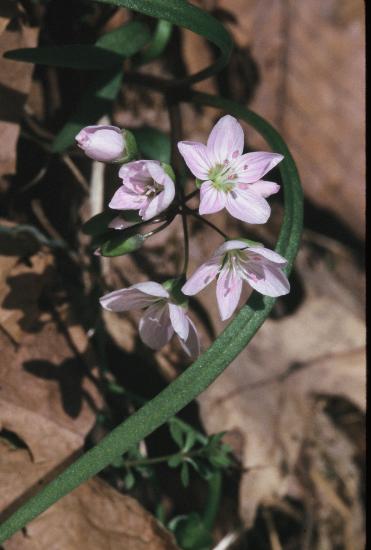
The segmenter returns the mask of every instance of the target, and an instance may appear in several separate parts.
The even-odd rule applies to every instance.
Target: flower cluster
[[[216,278],[216,296],[221,319],[228,320],[237,309],[240,300],[243,282],[263,295],[275,297],[289,293],[290,286],[283,269],[287,263],[285,259],[275,252],[244,238],[226,240],[187,280],[185,273],[162,284],[150,281],[136,284],[110,293],[100,298],[101,305],[107,310],[121,312],[136,309],[145,309],[139,324],[139,333],[143,342],[154,350],[160,349],[176,334],[185,352],[194,359],[199,354],[200,346],[197,329],[187,313],[188,303],[187,297],[197,294]],[[178,149],[187,166],[196,179],[196,185],[200,190],[199,216],[216,213],[224,209],[233,217],[246,223],[261,224],[266,223],[270,215],[270,207],[266,199],[279,190],[279,184],[261,179],[284,158],[281,154],[262,152],[244,153],[244,132],[238,121],[229,114],[219,120],[210,133],[206,144],[192,141],[182,141],[178,143]],[[187,215],[186,199],[176,201],[175,174],[170,166],[155,160],[139,160],[137,147],[133,135],[128,131],[112,126],[90,126],[80,131],[76,138],[77,143],[89,157],[98,161],[120,163],[119,178],[123,181],[109,203],[109,208],[116,212],[107,224],[108,228],[123,231],[131,231],[129,240],[143,224],[165,222],[160,228],[168,226],[177,214]],[[156,231],[141,236],[140,243]],[[127,215],[128,211],[135,211],[134,218]],[[132,250],[121,248],[125,253]]]

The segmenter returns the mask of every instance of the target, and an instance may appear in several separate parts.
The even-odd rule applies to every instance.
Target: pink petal
[[[188,318],[185,311],[181,306],[171,303],[168,304],[169,310],[171,323],[175,332],[176,332],[181,339],[186,340],[188,336],[189,330],[189,323]]]
[[[200,189],[200,199],[199,212],[201,215],[215,213],[221,210],[225,207],[226,203],[226,193],[222,191],[218,191],[213,185],[210,181],[205,181],[202,185]]]
[[[108,206],[113,209],[122,210],[137,210],[141,208],[147,201],[147,197],[143,195],[139,195],[128,190],[123,184],[115,193],[110,202]]]
[[[281,268],[287,264],[287,260],[283,257],[274,251],[271,250],[264,247],[249,247],[248,249],[248,253],[252,252],[258,255],[259,255],[273,263],[278,264],[279,264]]]
[[[225,242],[214,251],[213,257],[223,256],[226,252],[233,250],[239,250],[248,248],[248,246],[246,242],[239,240],[235,239],[233,240],[229,240]]]
[[[262,264],[264,274],[262,277],[250,276],[247,272],[246,279],[250,286],[261,294],[272,297],[277,297],[283,295],[288,294],[290,290],[290,285],[286,275],[282,272],[280,268],[270,265]]]
[[[208,261],[200,266],[187,281],[182,288],[182,292],[187,295],[195,295],[207,286],[216,276],[220,268],[221,264],[221,258],[216,258],[218,259]]]
[[[100,298],[100,304],[106,309],[110,311],[120,312],[127,311],[134,309],[140,309],[149,306],[159,298],[156,297],[143,292],[137,288],[129,287],[129,288],[117,290],[107,294]]]
[[[247,153],[238,158],[234,165],[234,169],[238,177],[238,183],[251,183],[256,182],[261,179],[264,175],[275,167],[284,157],[280,154],[261,152],[256,152],[254,153]]]
[[[232,191],[226,194],[226,208],[231,215],[238,219],[248,223],[257,224],[265,223],[269,218],[271,210],[267,201],[262,197],[250,191],[242,190],[235,187]]]
[[[277,183],[261,180],[258,181],[251,184],[242,183],[238,184],[238,188],[250,190],[263,197],[266,198],[279,191],[280,187]]]
[[[222,270],[218,278],[216,294],[220,314],[223,321],[231,317],[237,307],[241,295],[242,285],[242,279],[232,270],[226,267],[222,269]]]
[[[181,345],[184,350],[192,359],[196,359],[200,353],[200,342],[198,333],[196,328],[192,320],[188,316],[189,327],[189,331],[188,336],[186,340],[184,340],[179,337],[179,341]]]
[[[207,180],[209,171],[212,167],[207,148],[204,144],[198,142],[188,141],[178,142],[178,148],[186,163],[189,169],[193,174],[196,177],[202,180]]]
[[[174,199],[175,195],[175,187],[173,181],[168,177],[164,182],[164,190],[149,201],[147,205],[143,208],[143,212],[141,214],[143,220],[148,220],[167,209]]]
[[[238,121],[233,116],[227,115],[221,118],[212,129],[207,142],[207,147],[213,160],[217,163],[224,163],[224,161],[228,159],[230,160],[238,158],[242,154],[244,146],[244,133],[242,128]]]
[[[139,333],[142,340],[150,349],[158,350],[168,343],[174,333],[170,320],[168,304],[166,303],[152,304],[145,312],[139,323]]]
[[[169,294],[167,290],[160,284],[156,282],[150,281],[146,281],[144,282],[136,283],[131,287],[139,290],[144,293],[155,297],[162,298],[169,298]]]

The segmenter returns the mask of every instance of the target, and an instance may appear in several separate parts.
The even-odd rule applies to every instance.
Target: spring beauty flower
[[[198,334],[194,324],[187,314],[187,307],[183,296],[183,303],[179,303],[173,295],[162,285],[155,282],[149,281],[142,283],[137,283],[125,289],[121,289],[110,293],[100,298],[101,305],[109,311],[120,312],[145,308],[145,312],[139,323],[139,333],[142,340],[147,346],[154,350],[158,350],[167,344],[175,333],[178,337],[180,343],[187,354],[194,359],[200,354],[200,346]]]
[[[91,159],[103,162],[116,162],[123,158],[125,154],[125,140],[121,129],[117,127],[108,125],[98,125],[94,126],[87,126],[80,131],[75,138],[78,146],[83,149],[86,155]]]
[[[270,207],[265,198],[277,192],[279,188],[277,184],[260,179],[283,159],[282,155],[273,153],[259,152],[243,154],[244,142],[244,135],[242,127],[234,117],[227,115],[219,120],[212,130],[207,141],[207,145],[192,141],[183,141],[178,143],[178,148],[188,167],[195,177],[203,182],[200,189],[200,199],[199,214],[206,214],[216,213],[224,208],[234,217],[245,222],[257,224],[265,223],[268,219],[270,214]]]
[[[282,269],[288,262],[277,253],[262,246],[250,246],[242,240],[230,240],[221,245],[214,253],[211,259],[199,267],[187,281],[181,290],[186,295],[193,295],[198,293],[210,283],[213,279],[217,278],[216,293],[218,306],[222,321],[230,318],[236,309],[241,295],[242,285],[244,281],[261,294],[272,297],[276,297],[287,294],[291,287]]]
[[[144,160],[138,160],[126,164],[121,167],[119,172],[119,176],[122,180],[122,186],[117,190],[109,204],[109,208],[120,210],[138,210],[140,215],[143,220],[148,220],[165,210],[169,206],[173,200],[175,195],[175,190],[174,183],[172,179],[158,161]]]

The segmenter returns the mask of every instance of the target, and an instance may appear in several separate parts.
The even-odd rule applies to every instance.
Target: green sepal
[[[136,159],[138,159],[139,153],[137,143],[134,134],[130,131],[126,129],[122,129],[122,134],[124,141],[125,145],[124,156],[120,159],[116,160],[115,163],[124,164]]]
[[[170,295],[172,300],[178,305],[186,309],[188,305],[188,297],[182,293],[181,289],[185,282],[185,278],[183,275],[175,279],[170,279],[164,282],[162,286],[168,291]]]
[[[164,163],[162,161],[161,165],[167,175],[175,182],[175,174],[173,169],[170,164]]]
[[[195,187],[198,189],[200,189],[202,185],[203,181],[199,180],[201,179],[195,178]]]
[[[129,230],[124,230],[118,234],[113,236],[105,242],[104,242],[100,248],[100,255],[107,257],[113,257],[123,255],[134,252],[140,248],[144,243],[146,237],[141,234],[131,234],[129,237]]]

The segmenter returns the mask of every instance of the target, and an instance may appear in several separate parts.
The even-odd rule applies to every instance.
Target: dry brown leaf
[[[314,0],[303,2],[287,2],[271,0],[267,2],[238,0],[217,0],[217,6],[230,14],[234,20],[229,26],[238,44],[242,47],[250,47],[253,59],[258,63],[260,79],[251,107],[273,123],[286,139],[298,165],[306,194],[314,203],[335,213],[360,237],[364,237],[365,180],[364,107],[365,72],[364,43],[364,5],[359,0],[345,1],[328,0],[321,2]],[[261,146],[254,136],[252,143]]]
[[[14,1],[15,0],[2,0],[2,2],[0,8],[0,35],[6,28],[10,20],[15,16],[16,12],[16,5]]]
[[[114,549],[137,550],[176,550],[176,545],[171,534],[164,529],[161,525],[132,498],[121,494],[99,479],[93,479],[69,494],[28,525],[25,530],[16,534],[4,544],[4,550],[74,550],[78,548],[90,550]],[[33,463],[27,450],[13,448],[6,442],[0,440],[0,479],[2,490],[11,491],[14,485],[21,490],[37,480],[45,471],[46,463],[38,464]]]
[[[1,142],[0,157],[0,175],[14,173],[16,164],[16,147],[19,134],[19,122],[22,115],[22,109],[30,89],[33,69],[32,64],[17,62],[3,58],[3,52],[13,49],[37,46],[38,29],[26,26],[23,14],[18,13],[7,24],[7,29],[0,34],[0,138]]]
[[[243,475],[240,490],[240,512],[247,525],[252,525],[258,505],[277,496],[281,497],[287,494],[291,474],[296,465],[302,444],[311,425],[312,411],[315,395],[334,395],[343,396],[360,407],[364,406],[365,373],[363,348],[365,340],[364,321],[356,308],[350,309],[347,295],[353,291],[343,286],[333,273],[325,270],[322,261],[317,261],[314,265],[306,249],[299,254],[298,271],[305,285],[306,298],[295,313],[277,321],[268,319],[249,345],[214,384],[199,398],[202,419],[209,433],[227,430],[239,433],[242,439],[242,463],[249,470]]]

